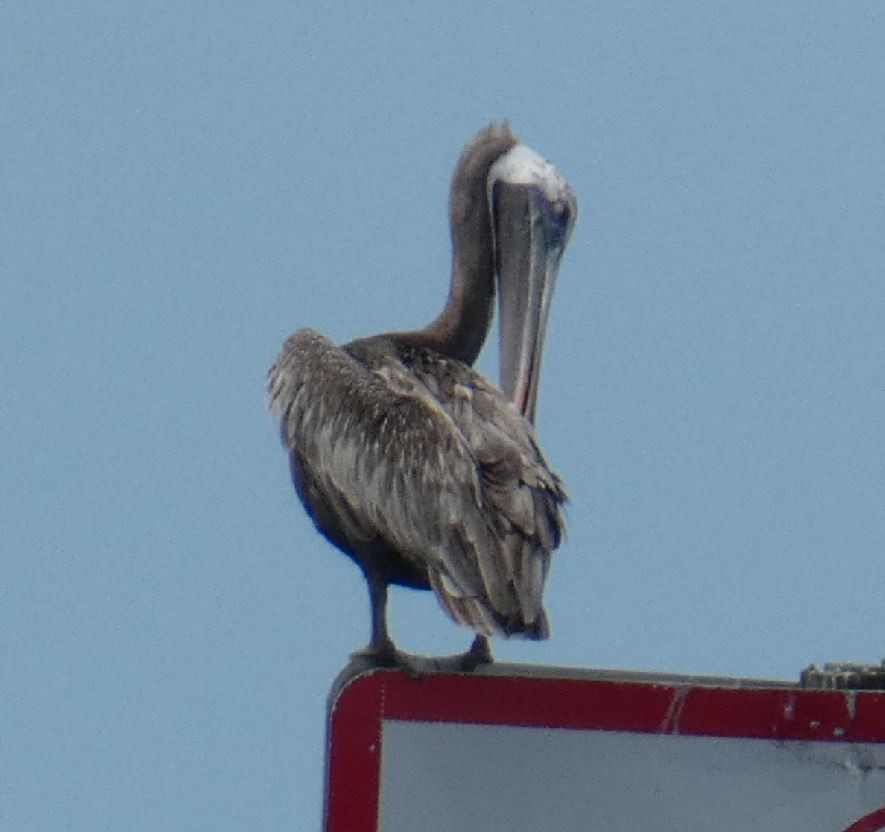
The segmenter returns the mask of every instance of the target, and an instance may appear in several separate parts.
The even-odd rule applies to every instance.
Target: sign
[[[885,832],[885,692],[809,690],[789,684],[616,673],[493,666],[475,674],[408,676],[397,671],[379,670],[360,675],[344,685],[330,706],[326,809],[326,832],[420,832],[626,830],[678,830],[682,832],[717,830]]]

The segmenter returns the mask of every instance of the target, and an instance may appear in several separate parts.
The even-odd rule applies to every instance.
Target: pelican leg
[[[386,617],[388,594],[388,586],[386,581],[378,576],[367,571],[366,576],[370,598],[372,626],[370,643],[364,652],[374,657],[382,664],[397,664],[398,652],[388,632]]]
[[[421,658],[398,650],[388,632],[386,618],[388,587],[386,580],[365,570],[369,590],[372,619],[372,631],[370,643],[364,648],[353,654],[351,664],[363,665],[366,661],[375,666],[399,668],[413,678],[420,678],[422,671]]]
[[[469,655],[473,655],[482,663],[491,663],[495,661],[491,651],[488,638],[482,635],[477,635],[468,652]]]
[[[377,666],[398,667],[414,678],[419,678],[425,672],[470,672],[483,664],[489,664],[494,661],[487,637],[480,635],[476,636],[470,648],[465,653],[444,657],[424,657],[405,653],[397,649],[388,632],[386,617],[388,586],[387,581],[365,569],[371,604],[372,626],[371,639],[367,646],[352,655],[360,663],[368,660]]]
[[[420,662],[418,666],[420,670],[438,672],[460,673],[473,671],[480,665],[493,663],[494,659],[490,649],[487,637],[477,634],[471,646],[466,652],[448,656],[434,657],[412,657]]]
[[[462,658],[463,664],[463,669],[469,671],[474,669],[481,664],[492,664],[494,660],[489,644],[487,636],[477,635],[468,651],[464,653]]]

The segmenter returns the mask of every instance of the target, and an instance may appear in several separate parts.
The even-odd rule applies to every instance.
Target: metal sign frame
[[[346,680],[330,698],[327,759],[326,832],[376,832],[378,826],[384,722],[439,723],[616,732],[693,737],[744,738],[775,741],[885,744],[885,692],[809,690],[790,683],[746,680],[495,665],[474,674],[429,674],[416,679],[393,670],[374,670]],[[881,795],[881,805],[845,828],[847,832],[874,832],[885,829],[885,793]]]

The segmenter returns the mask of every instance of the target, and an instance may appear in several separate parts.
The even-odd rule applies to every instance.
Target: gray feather
[[[423,348],[402,347],[383,337],[355,341],[341,349],[313,330],[301,330],[290,337],[269,374],[269,405],[281,424],[281,438],[290,456],[296,488],[318,528],[366,569],[381,568],[392,582],[431,587],[451,618],[482,633],[546,638],[548,627],[541,594],[552,555],[564,532],[560,506],[566,499],[564,488],[539,451],[532,426],[508,403],[502,392],[465,365]]]

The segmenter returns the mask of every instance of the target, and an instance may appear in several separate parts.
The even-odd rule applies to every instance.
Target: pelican
[[[424,329],[359,338],[340,347],[312,329],[301,329],[290,336],[268,374],[268,405],[278,418],[296,492],[320,533],[357,563],[367,580],[372,612],[370,643],[361,653],[382,664],[403,665],[403,658],[388,633],[386,609],[389,584],[432,590],[451,619],[476,631],[475,641],[464,657],[490,662],[487,636],[545,639],[550,631],[541,598],[552,555],[563,534],[564,485],[542,457],[533,428],[543,341],[552,291],[578,207],[571,189],[555,168],[518,141],[508,126],[491,125],[476,135],[461,153],[452,179],[449,206],[453,261],[448,299],[442,312]],[[471,369],[489,332],[496,289],[499,307],[501,389]]]

